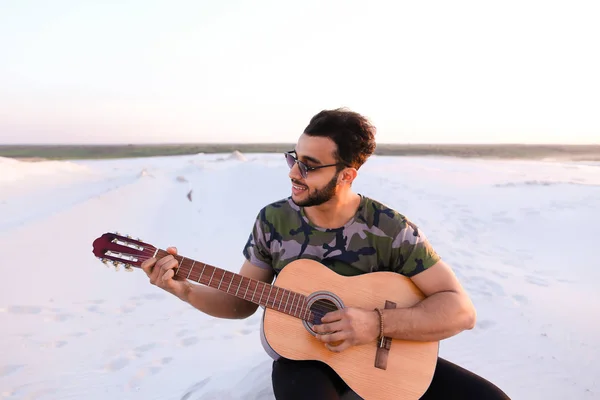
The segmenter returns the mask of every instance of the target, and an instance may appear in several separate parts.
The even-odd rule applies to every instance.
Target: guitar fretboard
[[[179,265],[175,270],[175,275],[222,291],[226,293],[262,306],[270,308],[307,321],[313,321],[314,315],[307,307],[306,296],[295,292],[237,274],[205,263],[179,256],[174,257],[179,261]],[[159,249],[156,258],[167,256],[167,252]]]

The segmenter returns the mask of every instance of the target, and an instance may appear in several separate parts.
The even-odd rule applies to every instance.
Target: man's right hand
[[[142,270],[145,272],[150,279],[150,283],[157,286],[174,295],[183,301],[187,302],[189,293],[192,287],[190,283],[186,280],[180,280],[174,277],[175,272],[174,269],[178,267],[179,263],[173,256],[177,254],[177,249],[174,247],[168,247],[167,249],[168,255],[159,259],[153,258],[144,261],[141,265]]]

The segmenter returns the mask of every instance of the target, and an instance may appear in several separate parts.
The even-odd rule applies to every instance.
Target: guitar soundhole
[[[317,292],[308,296],[308,308],[310,309],[312,318],[309,321],[303,320],[304,325],[309,332],[314,335],[316,334],[312,328],[315,325],[321,324],[321,319],[328,313],[343,308],[344,306],[340,298],[329,292]]]
[[[328,300],[319,300],[311,305],[310,309],[314,317],[310,324],[317,325],[321,324],[321,318],[329,312],[337,310],[338,308],[332,301]]]

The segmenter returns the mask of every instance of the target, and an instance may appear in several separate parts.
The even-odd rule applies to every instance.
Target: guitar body
[[[339,353],[328,350],[323,343],[318,341],[304,321],[282,312],[266,308],[263,323],[264,339],[273,351],[283,357],[295,360],[319,360],[330,366],[348,385],[354,391],[364,399],[390,400],[420,398],[430,385],[437,361],[439,346],[439,342],[420,342],[391,339],[385,369],[375,367],[375,359],[378,347],[378,341],[360,346],[353,346]],[[408,278],[394,272],[379,272],[347,277],[337,274],[316,261],[301,259],[288,264],[279,274],[274,286],[292,290],[307,296],[319,292],[325,295],[334,296],[343,303],[343,307],[352,307],[368,309],[384,308],[387,300],[395,303],[396,308],[410,307],[422,300],[424,296]]]

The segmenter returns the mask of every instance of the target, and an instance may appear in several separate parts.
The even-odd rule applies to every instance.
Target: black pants
[[[273,363],[272,380],[275,397],[279,400],[318,400],[359,399],[358,395],[348,396],[349,388],[333,370],[325,364],[317,361],[294,361],[281,358]],[[508,396],[493,384],[479,376],[459,366],[438,357],[436,369],[430,386],[421,399],[426,400],[443,399],[472,400],[510,400]]]

